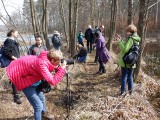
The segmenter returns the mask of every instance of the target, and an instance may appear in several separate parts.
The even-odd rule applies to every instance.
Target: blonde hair
[[[59,50],[52,49],[52,51],[51,49],[48,53],[48,56],[49,60],[53,59],[57,60],[61,60],[63,57],[63,55],[61,51]]]
[[[126,32],[130,32],[133,33],[137,32],[137,27],[134,25],[132,24],[128,26],[127,25]]]

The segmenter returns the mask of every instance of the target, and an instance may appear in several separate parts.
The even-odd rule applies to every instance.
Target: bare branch
[[[158,1],[150,6],[149,6],[147,10],[148,10],[160,2],[160,0],[158,0]]]

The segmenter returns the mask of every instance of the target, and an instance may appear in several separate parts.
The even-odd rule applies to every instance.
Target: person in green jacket
[[[139,44],[140,40],[140,38],[137,34],[137,29],[135,25],[128,25],[126,29],[127,39],[126,41],[122,40],[120,36],[117,33],[116,38],[116,39],[118,43],[121,50],[121,53],[120,54],[118,63],[121,68],[121,90],[120,95],[125,94],[126,92],[126,83],[128,83],[128,87],[129,93],[130,95],[133,91],[133,73],[134,69],[136,66],[136,64],[135,64],[132,66],[131,66],[127,64],[126,66],[123,60],[124,55],[129,51],[134,43]]]

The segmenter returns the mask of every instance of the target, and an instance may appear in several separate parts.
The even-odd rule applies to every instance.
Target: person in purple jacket
[[[109,52],[108,51],[105,45],[105,40],[101,32],[97,31],[94,35],[96,39],[96,42],[97,40],[95,47],[96,45],[96,49],[97,55],[99,58],[99,62],[98,60],[99,64],[99,71],[95,74],[99,74],[107,72],[106,71],[104,63],[105,64],[106,64],[110,58]]]

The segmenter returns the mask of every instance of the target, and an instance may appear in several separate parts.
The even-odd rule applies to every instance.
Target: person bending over
[[[7,68],[6,70],[8,76],[14,85],[16,86],[17,90],[22,90],[25,95],[32,106],[34,110],[34,119],[37,120],[42,120],[42,114],[46,114],[45,98],[44,94],[36,89],[36,86],[31,86],[35,83],[43,79],[44,79],[50,84],[54,86],[58,84],[62,79],[66,72],[65,67],[66,69],[66,62],[65,60],[62,64],[61,61],[62,57],[63,58],[62,52],[59,50],[52,50],[48,51],[45,51],[41,52],[39,56],[35,56],[31,55],[24,56],[18,59],[13,61]],[[54,70],[56,71],[54,75],[53,75],[50,73]]]

